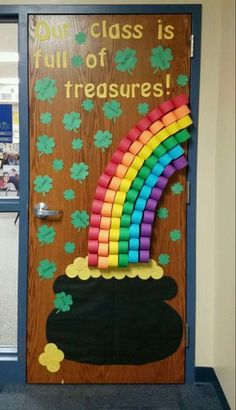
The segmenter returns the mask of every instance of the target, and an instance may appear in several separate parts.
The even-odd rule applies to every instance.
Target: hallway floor
[[[191,386],[189,385],[66,385],[30,385],[20,386],[4,385],[0,390],[0,410],[230,410],[229,407],[222,406],[218,398],[214,387],[210,384],[196,384]]]
[[[18,246],[19,224],[19,220],[15,225],[14,223],[17,213],[5,213],[5,212],[0,214],[0,253],[1,257],[0,270],[0,284],[1,282],[0,293],[1,306],[0,313],[0,322],[1,326],[0,331],[0,347],[6,347],[15,348],[17,344],[17,299],[18,301],[17,293],[18,283],[17,279],[18,265]]]

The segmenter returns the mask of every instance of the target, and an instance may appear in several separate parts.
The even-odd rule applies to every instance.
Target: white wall
[[[234,238],[235,194],[235,80],[234,78],[235,72],[234,58],[235,58],[234,38],[235,40],[234,19],[235,14],[233,0],[224,0],[221,4],[221,37],[220,60],[219,97],[217,129],[216,154],[215,203],[215,250],[216,268],[215,272],[214,323],[214,366],[218,377],[232,407],[235,399],[235,331],[234,327],[235,321],[235,304],[232,303],[235,297],[235,284],[234,259],[235,247]]]
[[[233,38],[232,20],[233,16],[233,0],[190,0],[186,1],[154,0],[149,0],[148,4],[203,4],[202,42],[201,57],[201,70],[198,157],[197,207],[197,280],[196,337],[196,366],[203,366],[216,367],[217,373],[233,409],[233,392],[234,380],[232,366],[234,362],[232,340],[234,322],[233,317],[234,302],[233,297],[233,256],[234,251],[232,233],[233,226],[232,211],[233,162],[231,158],[233,153],[233,131],[232,127],[233,119],[232,95],[234,87],[228,76],[232,75],[232,66],[225,64],[225,58],[232,65],[232,54],[231,50]],[[83,0],[83,4],[113,4],[112,0]],[[146,4],[145,0],[116,1],[116,4]],[[0,4],[21,4],[16,0],[0,0]],[[23,4],[41,3],[48,4],[48,0],[34,1],[27,0]],[[51,4],[67,3],[62,0],[50,0]],[[70,4],[78,4],[78,0],[70,0]],[[227,102],[231,99],[231,107]]]

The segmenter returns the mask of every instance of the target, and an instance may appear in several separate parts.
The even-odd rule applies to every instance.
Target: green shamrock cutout
[[[74,253],[75,249],[75,244],[72,242],[68,242],[70,241],[66,242],[64,246],[64,250],[66,254],[70,254]]]
[[[45,77],[40,80],[36,80],[34,90],[36,94],[36,99],[43,101],[47,101],[50,103],[52,103],[52,99],[55,98],[56,95],[58,90],[56,86],[55,87],[56,82],[55,80],[48,77]]]
[[[158,47],[154,48],[151,50],[152,54],[150,58],[151,66],[151,67],[155,69],[154,72],[155,74],[159,69],[161,70],[165,70],[169,68],[170,68],[170,61],[172,61],[173,57],[172,53],[170,48],[168,48],[164,49],[163,46],[156,46]]]
[[[164,219],[168,218],[168,209],[166,208],[159,208],[157,212],[157,215],[159,219]]]
[[[114,60],[116,64],[116,67],[117,71],[126,72],[126,71],[130,74],[132,74],[132,70],[136,67],[137,61],[138,61],[136,55],[136,50],[130,48],[126,48],[123,50],[118,50],[116,53]]]
[[[94,102],[90,99],[85,99],[84,101],[83,99],[82,105],[83,109],[88,112],[91,112],[94,106]]]
[[[84,32],[80,32],[75,35],[75,40],[77,44],[82,44],[86,42],[87,37],[85,33]]]
[[[122,111],[121,104],[118,102],[114,100],[113,101],[104,103],[102,109],[104,113],[105,117],[111,120],[114,119],[114,120],[119,117],[122,113]]]
[[[169,264],[170,258],[168,254],[160,254],[158,258],[158,262],[159,264],[164,266]]]
[[[78,233],[82,228],[86,228],[88,226],[89,222],[89,216],[87,212],[83,210],[84,211],[76,211],[71,214],[71,223],[74,227],[74,228],[78,229]]]
[[[173,184],[172,183],[171,190],[174,195],[177,195],[181,193],[181,191],[182,193],[184,189],[182,184],[178,182]]]
[[[56,233],[54,228],[47,225],[42,225],[38,228],[37,237],[41,245],[50,244],[54,242],[55,237]]]
[[[50,124],[52,120],[52,114],[48,112],[45,112],[40,115],[40,120],[42,124]]]
[[[82,149],[83,145],[83,140],[80,138],[75,138],[74,140],[73,138],[71,145],[72,145],[72,149],[78,151]]]
[[[188,81],[188,76],[183,74],[181,74],[177,76],[177,85],[180,86],[185,86],[187,85],[189,80]]]
[[[101,148],[103,152],[105,152],[105,148],[108,148],[112,143],[112,134],[107,130],[104,131],[98,130],[94,137],[94,143],[97,148]]]
[[[78,68],[84,64],[84,62],[83,58],[79,55],[76,55],[71,58],[71,62],[74,67]]]
[[[49,259],[44,259],[39,262],[39,266],[37,267],[37,271],[41,279],[49,279],[53,278],[54,274],[55,273],[57,268],[55,263],[48,260]]]
[[[42,135],[37,138],[36,146],[40,156],[44,154],[48,155],[53,153],[53,151],[55,147],[55,141],[53,137],[49,137],[46,135]]]
[[[74,199],[75,197],[75,191],[71,189],[66,189],[64,192],[64,198],[68,201],[70,201]]]
[[[45,194],[49,192],[52,188],[52,178],[47,175],[42,176],[40,175],[34,179],[34,190],[39,193],[42,193],[44,197],[45,195]]]
[[[56,293],[55,296],[54,303],[55,309],[57,309],[56,313],[62,312],[66,312],[70,310],[73,303],[72,296],[69,294],[64,293],[66,292],[59,292],[61,293]]]
[[[143,115],[147,114],[147,113],[149,110],[149,104],[145,103],[142,103],[138,104],[137,110],[139,114]]]
[[[173,241],[179,241],[181,238],[181,234],[180,230],[175,229],[175,230],[170,231],[170,239]]]
[[[73,163],[72,167],[70,169],[71,174],[71,178],[74,180],[79,180],[80,183],[82,183],[81,181],[85,180],[89,173],[89,168],[87,164],[83,162],[79,162],[81,163]]]
[[[81,123],[81,118],[79,113],[75,112],[69,112],[71,113],[66,113],[63,118],[63,121],[64,127],[66,130],[73,131],[77,132],[80,127]]]
[[[64,165],[64,162],[60,159],[54,159],[52,164],[53,168],[55,171],[59,171],[63,169]]]

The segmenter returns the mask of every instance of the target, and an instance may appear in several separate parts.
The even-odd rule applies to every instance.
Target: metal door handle
[[[49,210],[47,204],[41,202],[41,203],[36,204],[33,211],[35,216],[40,219],[44,219],[48,217],[52,217],[57,219],[62,217],[63,212],[60,210]]]

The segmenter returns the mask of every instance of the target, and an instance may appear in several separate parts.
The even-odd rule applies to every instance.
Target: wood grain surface
[[[137,104],[147,102],[152,109],[164,101],[181,93],[189,93],[189,86],[179,87],[176,83],[176,77],[182,73],[190,75],[190,53],[191,15],[176,15],[79,15],[75,16],[69,15],[29,16],[29,59],[30,167],[30,198],[29,215],[30,221],[29,248],[27,364],[27,383],[183,383],[185,375],[185,342],[184,337],[176,353],[161,361],[139,366],[127,365],[113,365],[99,366],[82,364],[66,360],[62,362],[60,370],[56,373],[49,373],[46,368],[39,364],[38,358],[46,343],[46,320],[53,307],[54,294],[52,288],[54,279],[64,273],[67,265],[73,262],[75,256],[87,256],[87,229],[82,229],[79,233],[71,224],[71,213],[77,210],[85,210],[90,213],[92,202],[98,179],[116,148],[120,140],[141,117],[137,110]],[[169,208],[169,217],[164,220],[156,219],[153,229],[151,255],[155,259],[162,253],[170,254],[170,263],[164,267],[164,274],[172,277],[178,285],[178,295],[168,302],[180,315],[185,323],[186,263],[186,170],[174,174],[158,206]],[[103,103],[113,99],[93,97],[94,107],[90,114],[81,108],[82,101],[86,98],[82,91],[77,97],[66,98],[64,84],[69,80],[73,83],[115,83],[120,84],[149,82],[166,84],[166,73],[171,75],[170,88],[164,87],[164,96],[143,98],[138,91],[135,98],[123,98],[119,96],[115,99],[122,103],[123,113],[115,122],[105,118],[102,108]],[[35,52],[40,49],[44,55],[66,50],[70,58],[74,55],[80,54],[84,59],[88,53],[98,54],[102,47],[107,48],[106,63],[104,67],[99,66],[92,69],[86,67],[76,68],[69,63],[67,68],[45,68],[42,57],[38,70],[35,66]],[[140,23],[144,27],[142,39],[121,39],[113,40],[107,37],[92,38],[88,30],[94,22],[100,23],[106,19],[108,26],[115,23],[135,25]],[[63,209],[63,220],[43,222],[55,228],[56,236],[54,243],[41,246],[37,239],[37,230],[43,223],[32,215],[33,206],[39,202],[46,202],[51,209]],[[47,21],[50,27],[65,24],[70,25],[69,38],[40,41],[35,37],[35,25],[40,20]],[[137,66],[131,75],[117,71],[113,62],[116,51],[127,47],[135,49],[139,58]],[[150,50],[159,45],[171,48],[174,57],[170,69],[154,73],[149,62]],[[34,89],[35,81],[44,77],[50,77],[56,80],[58,92],[52,104],[36,99]],[[41,280],[36,272],[41,259],[48,259],[56,262],[57,270],[53,280]],[[56,144],[53,154],[40,156],[36,148],[37,137],[44,134],[54,137]],[[65,130],[62,121],[64,114],[74,111],[81,113],[82,123],[78,133]],[[70,178],[70,169],[73,163],[82,161],[89,165],[89,176],[82,184]],[[53,189],[44,196],[34,191],[34,178],[39,175],[48,175],[53,178]],[[93,144],[94,134],[99,130],[109,130],[113,136],[112,145],[103,152]],[[174,25],[174,39],[157,40],[157,28],[158,20],[164,25]],[[73,38],[77,32],[87,32],[86,44],[77,45]],[[72,139],[82,137],[84,145],[80,152],[71,149]],[[184,190],[180,195],[173,195],[169,186],[176,182],[183,184]],[[70,255],[64,253],[64,244],[68,241],[74,242],[76,246],[75,254]],[[44,112],[51,112],[53,119],[51,124],[45,125],[40,122],[40,115]],[[65,201],[63,195],[64,189],[74,189],[76,196],[74,201]],[[64,169],[57,172],[52,169],[52,159],[63,159]],[[174,229],[180,229],[182,236],[180,241],[170,241],[169,232]]]

